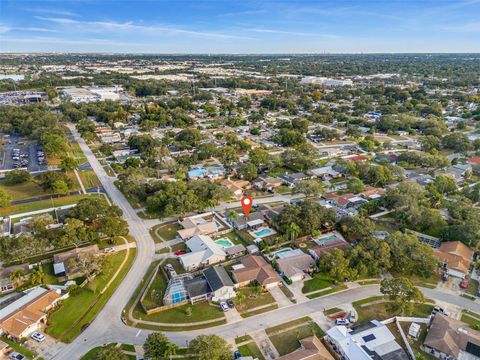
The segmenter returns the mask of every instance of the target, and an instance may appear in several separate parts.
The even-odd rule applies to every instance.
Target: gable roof
[[[433,249],[433,255],[442,262],[446,263],[448,264],[448,268],[457,270],[462,272],[467,273],[471,264],[474,252],[474,251],[459,241],[453,241],[449,242],[443,242],[438,249]]]
[[[465,351],[469,343],[475,346],[480,346],[480,332],[470,328],[464,323],[458,320],[451,318],[440,313],[437,313],[434,318],[423,345],[428,346],[458,359],[461,351]]]
[[[192,279],[188,279],[184,281],[184,285],[190,298],[194,298],[200,296],[205,295],[211,292],[211,289],[207,281],[204,277],[197,277]]]
[[[215,266],[207,269],[202,272],[207,281],[210,287],[214,292],[226,286],[234,286],[234,285],[228,274],[225,269],[221,266]]]
[[[17,338],[20,338],[25,330],[30,326],[34,324],[46,316],[45,310],[57,301],[61,297],[55,290],[48,290],[41,288],[36,288],[17,301],[31,300],[16,309],[5,316],[0,321],[0,328],[9,334]],[[4,310],[10,307],[8,306],[2,310]],[[14,305],[15,303],[10,304]]]
[[[316,336],[312,336],[301,340],[299,340],[301,347],[298,349],[290,353],[280,357],[278,360],[333,360],[334,358],[328,351],[320,340]]]

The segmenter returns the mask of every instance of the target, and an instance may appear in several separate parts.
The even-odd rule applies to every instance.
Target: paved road
[[[78,359],[91,348],[111,342],[118,342],[142,345],[146,337],[150,331],[138,329],[124,325],[120,318],[120,313],[132,295],[140,280],[144,275],[155,254],[155,244],[149,234],[148,227],[143,220],[139,218],[135,211],[113,183],[114,178],[109,177],[91,151],[73,128],[72,132],[100,180],[104,188],[114,203],[122,209],[131,231],[137,242],[137,257],[130,271],[94,321],[80,336],[55,355],[53,359],[67,360]],[[213,333],[228,339],[254,332],[308,315],[332,307],[380,294],[378,285],[371,285],[351,289],[319,298],[296,304],[236,322],[212,328],[186,332],[165,332],[170,340],[180,346],[184,346],[200,333],[207,334]],[[480,304],[455,295],[447,294],[437,290],[421,288],[427,297],[470,309],[476,312],[480,312]],[[289,196],[267,198],[272,201],[288,198]]]
[[[128,223],[131,235],[136,239],[137,249],[136,259],[126,277],[109,300],[93,322],[80,336],[54,357],[54,359],[63,359],[68,360],[80,358],[92,346],[89,344],[97,345],[102,343],[101,339],[106,336],[115,334],[116,338],[122,342],[122,329],[126,328],[121,321],[120,316],[122,310],[132,295],[137,285],[146,272],[152,260],[155,253],[154,241],[149,234],[148,228],[128,202],[121,192],[117,189],[113,182],[115,179],[108,176],[90,149],[79,135],[74,126],[70,126],[71,131],[98,177],[103,187],[113,202],[122,209],[124,218]]]

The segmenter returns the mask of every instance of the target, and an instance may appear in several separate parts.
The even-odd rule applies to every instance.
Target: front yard
[[[383,320],[400,314],[398,312],[392,311],[388,308],[388,302],[375,302],[371,304],[360,305],[354,302],[353,305],[358,315],[357,323],[361,324],[362,323],[376,319],[379,320]],[[430,304],[423,304],[417,303],[413,306],[411,314],[404,314],[405,316],[420,317],[426,317],[430,315],[432,311],[434,306]]]
[[[270,340],[277,350],[281,356],[285,355],[298,349],[300,345],[299,340],[306,338],[310,336],[315,335],[319,337],[323,335],[323,332],[315,322],[310,321],[303,324],[278,333],[274,335],[269,336]]]
[[[332,277],[327,274],[321,273],[315,273],[311,279],[305,281],[302,290],[303,293],[308,293],[314,291],[323,289],[334,285],[335,281]]]
[[[237,291],[237,293],[241,293],[241,294],[245,295],[245,300],[241,303],[235,300],[235,306],[239,312],[244,312],[250,309],[253,309],[257,307],[274,303],[275,301],[272,295],[267,291],[262,292],[264,293],[258,294],[253,294],[253,288],[247,287]]]
[[[178,229],[179,230],[183,228],[177,223],[175,222],[173,223],[157,225],[156,225],[150,229],[150,233],[156,243],[172,240],[176,238]]]

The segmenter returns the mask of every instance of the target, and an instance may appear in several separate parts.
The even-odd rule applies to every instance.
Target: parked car
[[[238,350],[236,350],[233,355],[234,355],[234,359],[238,359],[242,357],[242,355],[240,351]]]
[[[443,273],[441,277],[442,281],[447,281],[449,277],[450,276],[446,273]]]
[[[235,305],[234,306],[234,302],[230,299],[226,301],[226,302],[229,307],[230,308],[232,308],[233,309]]]
[[[15,360],[23,360],[27,358],[23,355],[19,353],[14,351],[9,354],[9,358]]]
[[[228,305],[224,302],[221,302],[220,305],[221,310],[224,312],[228,311],[229,309]]]
[[[174,255],[178,255],[177,256],[185,254],[186,252],[182,250],[178,250],[174,252]]]
[[[432,313],[430,314],[434,315],[439,312],[445,314],[443,315],[449,316],[450,314],[448,310],[446,309],[444,309],[437,305],[438,306],[436,306],[432,309]]]
[[[345,318],[338,318],[337,320],[336,318],[336,322],[335,320],[336,325],[342,325],[346,326],[350,324],[349,320]]]
[[[31,335],[31,338],[37,341],[38,342],[42,342],[46,339],[44,335],[38,332],[36,332]]]
[[[103,252],[106,253],[111,253],[115,252],[115,249],[113,247],[110,247],[103,249]]]

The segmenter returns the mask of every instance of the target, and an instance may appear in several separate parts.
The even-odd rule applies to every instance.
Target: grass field
[[[308,293],[314,291],[323,289],[331,286],[334,285],[334,279],[328,275],[323,273],[315,273],[311,279],[305,281],[302,290],[303,293]]]
[[[260,309],[248,312],[245,312],[241,313],[241,317],[244,318],[252,317],[253,316],[270,311],[278,309],[278,305],[275,303]]]
[[[238,311],[243,312],[249,309],[255,308],[260,306],[274,303],[275,301],[272,295],[267,291],[260,294],[255,297],[252,296],[252,289],[248,287],[238,290],[239,293],[243,293],[245,296],[245,301],[241,304],[236,303],[236,307]]]
[[[79,175],[85,188],[87,189],[99,186],[100,182],[97,176],[93,170],[78,170]]]
[[[0,216],[5,216],[19,214],[26,212],[41,210],[50,208],[57,207],[74,204],[80,200],[89,196],[95,196],[93,195],[72,195],[59,198],[38,201],[21,204],[0,208]]]
[[[342,284],[340,285],[334,286],[333,288],[327,289],[316,293],[310,294],[312,295],[307,295],[308,298],[311,299],[323,296],[334,293],[339,291],[344,290],[348,288],[347,285]]]
[[[241,353],[243,357],[252,356],[254,359],[265,360],[265,359],[263,355],[258,347],[255,342],[250,342],[248,343],[238,347],[238,349]]]
[[[163,296],[164,296],[168,281],[165,278],[161,270],[159,270],[152,283],[150,287],[146,290],[146,294],[143,300],[143,305],[146,309],[150,309],[156,307],[161,306],[163,301]]]
[[[101,291],[111,279],[125,258],[126,250],[115,253],[106,258],[106,264],[104,272],[93,280],[76,295],[70,297],[63,301],[62,305],[59,309],[55,311],[49,319],[49,324],[46,330],[50,335],[59,339],[65,342],[71,342],[82,331],[82,327],[92,321],[113,293],[128,271],[132,264],[135,258],[135,249],[131,249],[130,254],[125,265],[117,276],[104,293],[100,295]],[[66,331],[71,328],[82,315],[86,316],[66,335]],[[96,300],[99,295],[99,300],[95,303]]]
[[[32,198],[39,196],[50,194],[52,192],[45,192],[36,182],[32,181],[20,184],[12,185],[6,185],[4,181],[0,181],[0,189],[6,192],[10,197],[12,201],[25,199]]]
[[[150,233],[156,243],[172,240],[177,236],[177,231],[181,229],[182,228],[179,224],[175,222],[176,223],[172,223],[164,225],[157,225],[153,227],[150,229]]]
[[[364,306],[357,306],[353,304],[357,312],[358,316],[357,323],[363,323],[375,319],[379,320],[383,320],[391,317],[397,315],[401,315],[397,312],[391,311],[388,307],[388,302],[382,302]],[[404,314],[405,316],[420,317],[426,317],[430,315],[434,305],[428,304],[414,304],[411,314]]]
[[[187,304],[150,315],[147,315],[140,311],[137,306],[134,312],[134,317],[141,320],[163,323],[176,324],[200,322],[217,319],[222,320],[225,316],[218,306],[211,305],[207,302],[200,302],[193,305]],[[191,308],[191,316],[187,316],[187,308]]]
[[[294,351],[299,348],[300,344],[298,340],[306,338],[313,335],[321,336],[323,332],[315,322],[305,323],[305,324],[283,332],[270,336],[269,337],[272,343],[275,347],[281,356],[289,353]]]
[[[266,334],[269,335],[278,332],[307,323],[311,321],[311,317],[305,317],[287,322],[276,326],[265,329]]]

